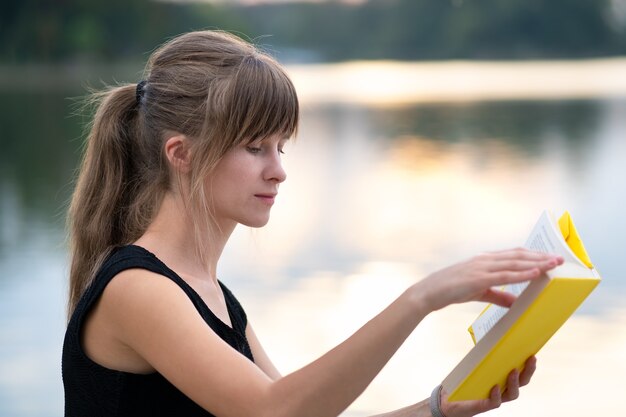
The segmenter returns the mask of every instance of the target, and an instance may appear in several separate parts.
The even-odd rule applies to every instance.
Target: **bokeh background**
[[[285,64],[301,96],[302,118],[298,140],[288,146],[284,161],[288,174],[269,225],[262,230],[237,229],[220,265],[220,277],[236,292],[271,356],[284,374],[307,363],[346,338],[411,284],[432,271],[479,252],[521,245],[542,210],[570,211],[604,282],[539,354],[539,370],[519,400],[494,412],[492,416],[613,415],[621,413],[626,367],[626,282],[624,265],[626,226],[621,210],[626,200],[626,0],[420,0],[216,2],[125,0],[20,0],[0,3],[0,416],[62,416],[63,402],[60,362],[65,320],[67,265],[64,218],[83,141],[83,128],[89,117],[78,106],[88,88],[118,82],[137,82],[150,51],[171,36],[194,29],[217,28],[231,31],[253,41]],[[472,346],[465,329],[482,308],[478,302],[451,307],[428,316],[364,394],[344,416],[365,416],[398,408],[425,398]]]

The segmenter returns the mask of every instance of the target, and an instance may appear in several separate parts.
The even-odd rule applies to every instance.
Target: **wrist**
[[[432,392],[429,403],[430,409],[432,417],[447,417],[443,413],[441,409],[441,395],[442,385],[438,385]]]
[[[415,316],[423,318],[435,310],[430,304],[431,299],[429,296],[425,286],[422,280],[412,285],[406,292],[408,298],[410,302],[412,310]]]

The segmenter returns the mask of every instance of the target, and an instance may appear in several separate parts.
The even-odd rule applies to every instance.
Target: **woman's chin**
[[[251,219],[247,219],[244,221],[240,221],[239,223],[245,226],[253,228],[260,228],[265,226],[269,221],[269,217],[265,218]]]

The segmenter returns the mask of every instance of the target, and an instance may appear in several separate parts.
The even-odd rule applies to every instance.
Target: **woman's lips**
[[[276,194],[255,194],[255,197],[259,198],[260,200],[269,205],[271,205],[273,204],[275,200]]]

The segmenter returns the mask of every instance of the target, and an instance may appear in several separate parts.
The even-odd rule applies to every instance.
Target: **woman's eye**
[[[282,149],[284,148],[278,148],[278,152],[281,154],[285,154],[284,150]]]
[[[252,153],[253,154],[257,154],[262,151],[260,147],[248,146],[246,148],[248,152]]]

